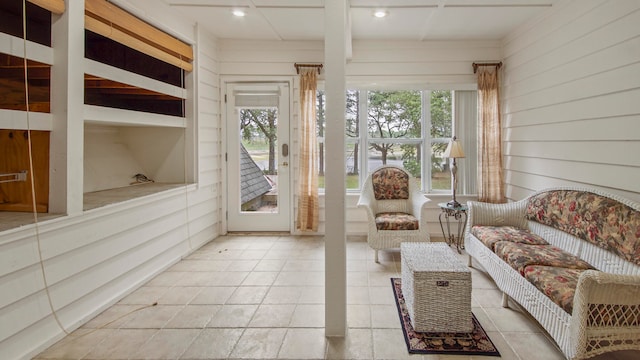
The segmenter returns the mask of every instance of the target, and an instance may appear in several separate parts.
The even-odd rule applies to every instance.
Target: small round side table
[[[462,205],[453,207],[447,203],[438,203],[438,205],[442,211],[439,216],[439,220],[443,236],[448,246],[455,245],[457,250],[459,254],[464,247],[463,236],[467,221],[467,212],[468,208],[466,205]],[[457,224],[457,232],[452,232],[451,225],[454,220]],[[446,223],[446,229],[444,228]]]

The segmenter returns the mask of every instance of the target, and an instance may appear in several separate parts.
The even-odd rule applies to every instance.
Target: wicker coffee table
[[[446,243],[401,243],[401,253],[402,291],[414,330],[420,332],[471,332],[473,328],[471,309],[471,272],[465,265],[460,262],[451,248]]]

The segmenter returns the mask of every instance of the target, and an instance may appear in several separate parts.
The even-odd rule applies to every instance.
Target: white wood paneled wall
[[[503,122],[507,196],[513,200],[521,199],[535,190],[552,186],[596,187],[638,201],[640,196],[640,80],[640,3],[634,0],[620,1],[574,1],[566,3],[515,31],[504,41],[503,96]]]
[[[64,333],[56,323],[49,306],[39,259],[42,253],[44,271],[54,308],[66,330],[73,330],[92,318],[186,255],[219,235],[221,221],[219,201],[222,183],[221,171],[222,167],[218,51],[216,41],[196,28],[194,35],[196,54],[194,70],[187,83],[190,99],[187,103],[187,128],[197,131],[185,131],[185,136],[193,146],[187,150],[190,160],[186,168],[198,179],[188,179],[192,184],[160,193],[42,222],[39,226],[27,225],[0,233],[0,359],[29,359],[63,337]],[[70,165],[79,167],[82,174],[82,164],[75,163]],[[38,237],[43,251],[38,251]]]

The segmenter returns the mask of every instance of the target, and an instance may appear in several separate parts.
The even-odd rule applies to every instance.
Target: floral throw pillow
[[[382,168],[372,173],[372,181],[374,193],[376,200],[384,200],[409,199],[409,175],[405,172],[399,169],[391,168]]]

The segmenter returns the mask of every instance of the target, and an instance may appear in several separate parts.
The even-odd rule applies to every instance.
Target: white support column
[[[325,135],[326,143],[325,195],[326,221],[325,244],[325,335],[344,337],[346,333],[346,248],[345,201],[346,182],[345,161],[345,115],[346,103],[345,94],[347,13],[348,9],[346,0],[325,0],[325,83],[326,105],[326,131]]]
[[[84,121],[83,117],[84,91],[84,1],[66,1],[66,12],[59,16],[54,15],[52,23],[52,45],[54,53],[54,64],[51,71],[51,112],[53,116],[50,151],[50,205],[49,212],[56,213],[77,214],[83,212],[83,205],[84,153]]]

